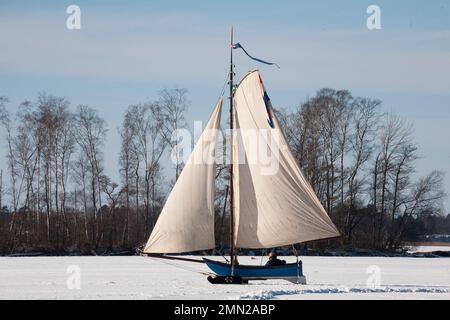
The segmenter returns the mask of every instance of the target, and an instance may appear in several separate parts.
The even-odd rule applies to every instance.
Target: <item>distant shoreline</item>
[[[324,257],[394,257],[417,258],[450,258],[450,250],[446,251],[439,250],[424,252],[409,252],[406,250],[403,252],[387,252],[363,250],[356,250],[354,251],[333,251],[331,252],[299,254],[299,257],[311,256]],[[117,252],[93,253],[89,254],[73,253],[58,253],[36,252],[29,252],[9,254],[0,253],[0,257],[30,257],[28,258],[37,257],[93,257],[136,256],[140,255],[135,252],[130,251],[128,252]],[[228,255],[215,254],[209,253],[201,254],[187,253],[185,254],[178,254],[173,256],[215,256],[220,257],[224,256],[227,257]],[[239,254],[238,256],[258,257],[265,256],[260,254]],[[280,254],[280,256],[296,256],[293,254]]]

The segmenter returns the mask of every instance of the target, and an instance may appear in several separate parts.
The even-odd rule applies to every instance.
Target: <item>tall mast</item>
[[[233,26],[231,29],[230,55],[230,72],[229,87],[230,91],[229,95],[230,113],[230,132],[231,136],[230,151],[230,204],[230,248],[231,276],[234,276],[234,272],[235,258],[234,253],[235,249],[234,244],[234,203],[233,180],[233,134],[234,125],[233,116],[233,78],[234,74],[233,61]]]

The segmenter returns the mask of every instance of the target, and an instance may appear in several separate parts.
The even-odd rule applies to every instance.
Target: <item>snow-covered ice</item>
[[[0,257],[0,299],[199,299],[450,299],[450,259],[444,258],[343,257],[302,257],[304,272],[308,281],[308,285],[297,285],[281,280],[261,281],[251,282],[247,285],[211,285],[202,272],[209,272],[206,265],[188,262],[167,260],[135,256],[120,257]],[[239,257],[240,264],[259,264],[266,261],[258,257]],[[287,257],[288,262],[295,262],[295,257]],[[78,273],[80,288],[76,288]],[[212,259],[223,260],[220,256]]]

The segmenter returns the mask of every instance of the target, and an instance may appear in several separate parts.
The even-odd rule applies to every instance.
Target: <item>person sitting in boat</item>
[[[277,258],[277,254],[273,251],[269,254],[269,260],[267,261],[266,266],[276,266],[285,265],[286,263],[286,261],[285,260],[281,260]]]

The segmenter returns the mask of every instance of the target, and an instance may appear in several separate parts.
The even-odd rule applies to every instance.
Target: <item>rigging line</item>
[[[227,72],[227,74],[223,87],[221,91],[220,97],[224,95],[226,87],[227,83],[228,85],[229,76],[229,72]]]
[[[222,256],[227,263],[229,263],[228,259],[224,256],[226,255],[222,255]]]
[[[263,257],[266,256],[267,256],[267,249],[263,249],[265,250],[261,250],[261,257],[260,264],[262,267]]]

